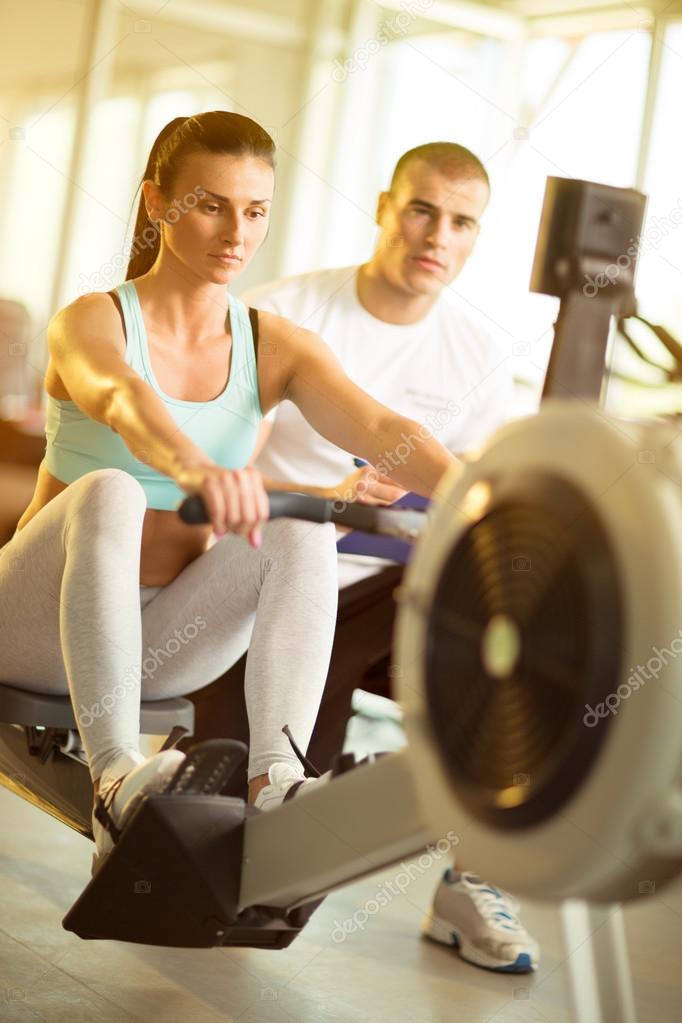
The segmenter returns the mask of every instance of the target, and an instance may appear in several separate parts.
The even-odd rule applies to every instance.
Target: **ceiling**
[[[173,59],[159,46],[144,45],[151,37],[138,34],[134,24],[147,20],[161,29],[171,51],[182,52],[185,60],[217,60],[230,55],[230,48],[242,44],[244,40],[268,42],[295,49],[304,45],[310,31],[311,13],[322,0],[167,0],[111,0],[121,8],[119,25],[122,35],[130,34],[117,51],[117,73],[127,64],[130,70],[167,66]],[[29,0],[21,4],[3,4],[0,44],[0,92],[49,87],[55,82],[77,79],[81,62],[88,0]],[[581,11],[630,12],[631,16],[658,8],[670,15],[675,10],[682,11],[682,0],[647,0],[646,6],[637,0],[510,0],[432,0],[424,14],[434,19],[440,12],[450,24],[457,25],[457,12],[514,15],[535,20],[563,14],[573,17]],[[350,0],[328,0],[330,32],[340,32],[354,7]],[[398,9],[390,0],[386,1],[387,10]],[[409,10],[409,0],[399,5]],[[375,0],[364,0],[369,6]]]

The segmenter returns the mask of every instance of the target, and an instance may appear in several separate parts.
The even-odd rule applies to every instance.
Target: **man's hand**
[[[390,477],[381,473],[371,466],[367,465],[356,470],[337,485],[328,489],[328,499],[350,503],[355,501],[371,505],[389,505],[400,499],[407,491],[402,488]]]

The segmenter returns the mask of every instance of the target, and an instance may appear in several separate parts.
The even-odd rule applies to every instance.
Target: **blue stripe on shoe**
[[[533,971],[534,968],[529,953],[520,953],[517,957],[514,963],[499,967],[488,967],[495,972],[523,973]]]

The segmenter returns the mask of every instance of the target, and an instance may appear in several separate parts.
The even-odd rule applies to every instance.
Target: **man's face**
[[[457,277],[471,252],[479,232],[479,220],[488,201],[489,188],[480,178],[449,174],[420,160],[415,160],[408,164],[391,191],[380,194],[377,218],[381,231],[374,260],[391,286],[413,295],[434,295]]]

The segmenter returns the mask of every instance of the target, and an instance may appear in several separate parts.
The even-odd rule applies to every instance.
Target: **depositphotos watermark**
[[[595,297],[602,288],[607,287],[616,283],[620,274],[631,269],[633,260],[645,252],[655,250],[669,233],[677,228],[682,222],[682,198],[677,200],[677,205],[672,208],[666,216],[662,217],[654,216],[643,234],[630,239],[630,243],[626,251],[618,256],[615,262],[606,266],[603,272],[592,276],[588,274],[584,275],[586,282],[583,286],[582,293],[587,298]]]
[[[673,660],[682,653],[682,628],[671,642],[669,647],[658,648],[654,647],[652,651],[653,656],[648,659],[646,666],[638,664],[636,670],[630,669],[631,672],[626,682],[619,685],[616,690],[608,695],[603,702],[598,703],[594,709],[587,703],[583,722],[586,727],[595,727],[601,719],[605,719],[610,713],[615,716],[622,700],[627,699],[633,692],[642,688],[647,681],[658,678],[663,668],[668,665],[669,659]]]
[[[402,10],[393,17],[383,22],[374,36],[362,45],[356,48],[352,55],[344,61],[335,60],[331,78],[338,83],[342,83],[352,74],[359,70],[365,70],[373,57],[385,46],[393,40],[406,34],[412,22],[434,5],[432,0],[401,0],[400,6]]]
[[[145,248],[153,248],[160,234],[159,221],[151,222],[137,236],[109,261],[105,263],[94,273],[89,276],[80,273],[78,291],[80,295],[104,288],[127,267],[129,260]],[[163,219],[163,223],[176,224],[181,215],[191,210],[206,193],[202,186],[197,186],[181,199],[173,199]]]
[[[440,839],[435,845],[429,845],[416,863],[401,863],[401,869],[390,882],[382,883],[377,890],[375,896],[365,902],[364,906],[355,911],[352,916],[340,922],[335,919],[331,937],[335,943],[341,943],[351,934],[364,928],[370,917],[376,915],[380,909],[388,905],[397,894],[404,894],[415,875],[419,875],[430,869],[435,861],[448,854],[460,841],[453,831],[449,831],[445,838]]]
[[[87,728],[97,719],[111,712],[116,703],[132,690],[137,688],[141,681],[152,677],[163,661],[163,655],[169,659],[208,626],[203,616],[196,616],[193,622],[188,623],[182,631],[176,628],[173,636],[167,642],[164,648],[147,648],[149,656],[145,657],[141,664],[142,672],[139,683],[136,672],[132,668],[127,671],[122,682],[118,683],[112,691],[103,695],[101,701],[95,702],[89,709],[82,703],[78,717],[79,727]]]
[[[409,457],[416,449],[417,445],[433,437],[439,431],[451,423],[453,419],[461,413],[461,407],[450,399],[445,407],[427,415],[424,422],[419,427],[416,433],[401,434],[401,439],[394,449],[385,451],[376,463],[356,485],[343,492],[340,497],[332,502],[333,511],[337,513],[343,510],[356,499],[356,495],[366,492],[370,484],[377,481],[379,475],[390,476],[391,470],[405,463]]]

